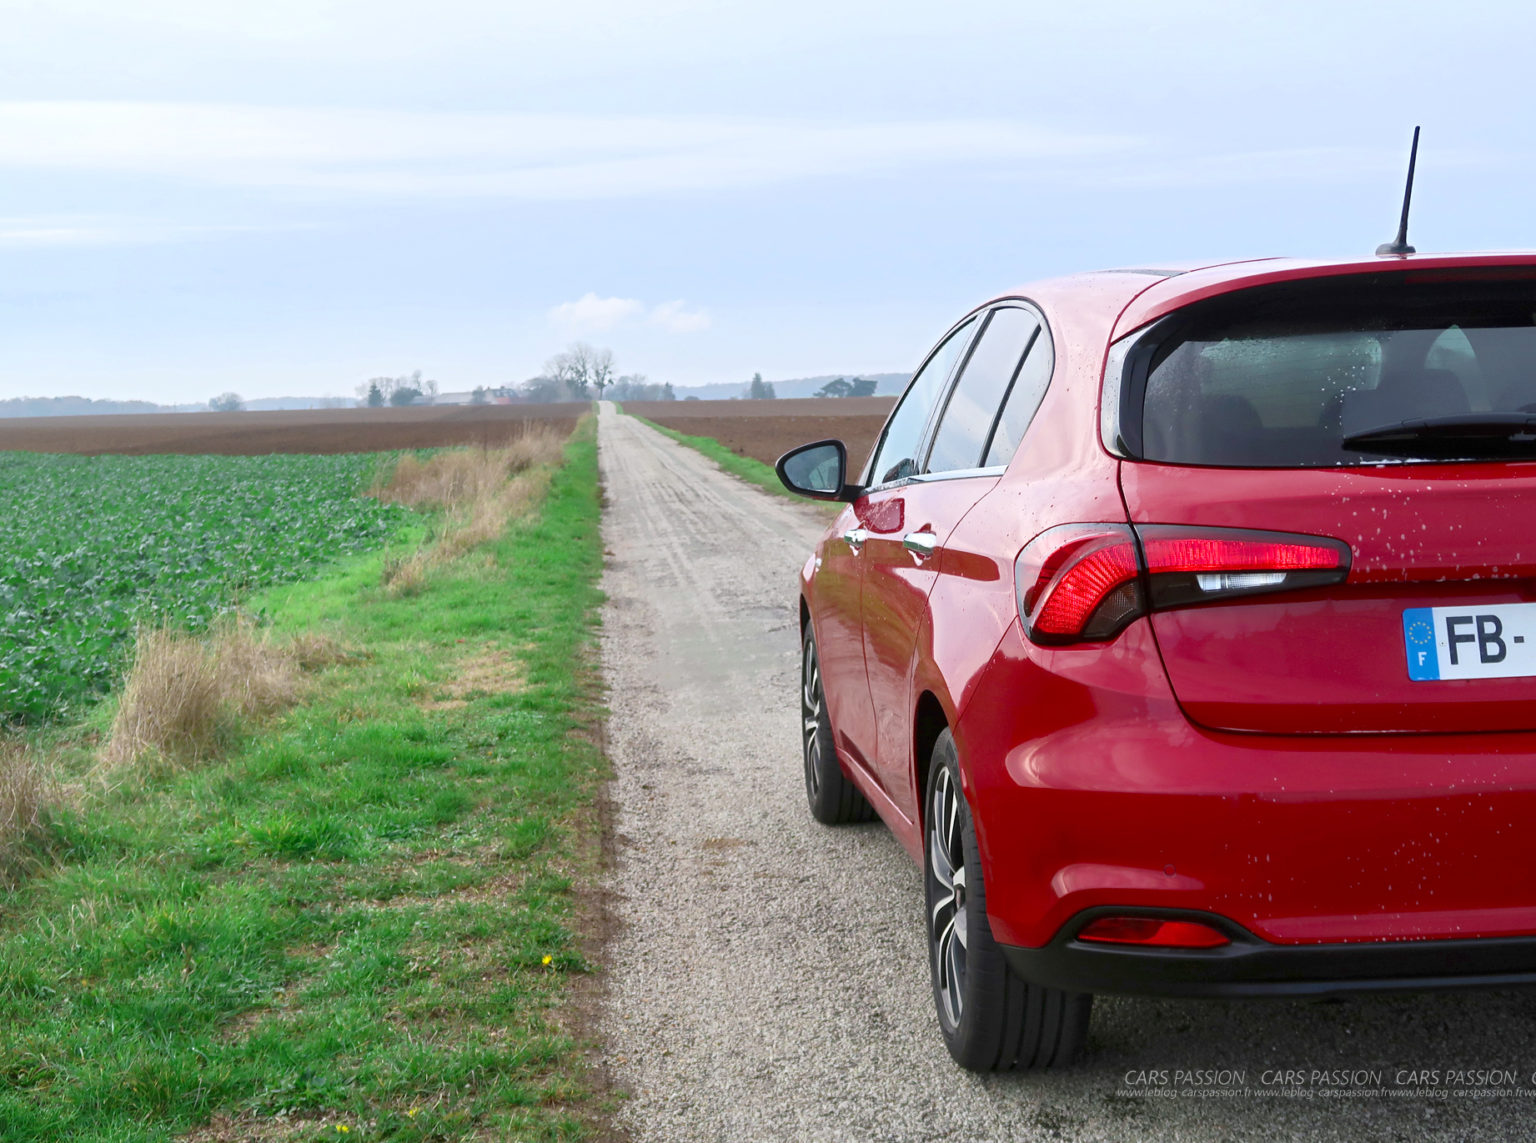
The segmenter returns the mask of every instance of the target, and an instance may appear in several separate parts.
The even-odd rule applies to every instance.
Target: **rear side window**
[[[889,483],[916,475],[919,471],[917,456],[929,419],[959,356],[967,344],[975,326],[973,317],[957,329],[935,350],[912,381],[885,427],[871,464],[869,482],[872,486]]]
[[[1314,467],[1415,459],[1413,447],[1399,441],[1383,452],[1371,446],[1407,423],[1435,419],[1425,438],[1423,459],[1478,458],[1478,445],[1469,417],[1536,413],[1536,282],[1421,281],[1430,275],[1397,274],[1233,294],[1176,316],[1150,334],[1157,344],[1130,352],[1122,398],[1131,414],[1140,402],[1139,456],[1175,464],[1235,467]],[[1446,443],[1458,431],[1466,444]]]
[[[935,436],[927,464],[929,473],[981,468],[986,447],[1002,401],[1015,377],[1025,351],[1040,325],[1032,313],[1021,308],[1011,307],[994,310],[952,391]]]
[[[1008,464],[1017,450],[1039,407],[1053,374],[1054,358],[1050,332],[1042,325],[1033,340],[1008,394],[984,462],[988,466]]]

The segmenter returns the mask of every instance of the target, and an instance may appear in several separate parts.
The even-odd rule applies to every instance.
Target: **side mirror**
[[[863,490],[846,484],[847,456],[845,445],[839,440],[825,440],[798,447],[787,452],[777,460],[776,473],[788,491],[814,499],[852,502]]]

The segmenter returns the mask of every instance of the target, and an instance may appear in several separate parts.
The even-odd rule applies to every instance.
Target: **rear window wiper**
[[[1430,459],[1536,459],[1536,414],[1491,412],[1408,420],[1351,434],[1343,439],[1342,446],[1348,450],[1386,455]]]

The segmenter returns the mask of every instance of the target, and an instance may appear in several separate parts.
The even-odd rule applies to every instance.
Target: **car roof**
[[[1536,271],[1536,251],[1435,253],[1357,257],[1348,259],[1263,258],[1228,262],[1095,271],[1032,283],[999,297],[1022,297],[1034,301],[1048,312],[1095,310],[1098,318],[1113,323],[1112,339],[1117,339],[1183,306],[1228,292],[1284,282],[1355,274],[1409,272],[1420,270],[1526,268]]]

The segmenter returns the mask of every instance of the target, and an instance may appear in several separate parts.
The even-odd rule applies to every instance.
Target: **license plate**
[[[1409,678],[1416,681],[1536,676],[1536,603],[1407,609],[1402,613]]]

